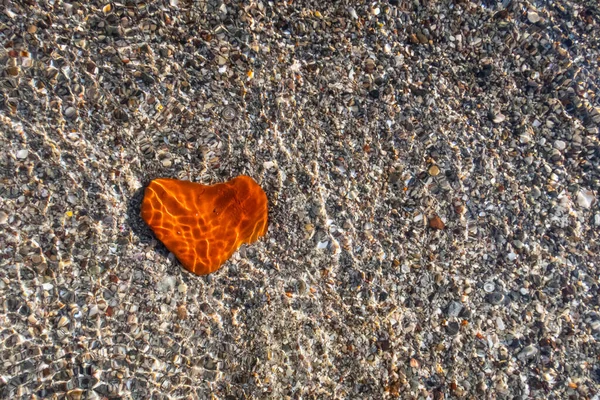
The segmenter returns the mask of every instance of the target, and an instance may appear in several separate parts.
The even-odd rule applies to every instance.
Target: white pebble
[[[323,241],[325,242],[319,242],[317,245],[317,249],[323,249],[327,248],[327,247],[329,243],[328,241]]]
[[[23,149],[18,151],[17,150],[16,157],[19,159],[23,159],[27,158],[28,154],[28,150],[27,149]]]
[[[495,284],[492,282],[487,282],[485,283],[484,284],[484,288],[485,292],[490,293],[494,291],[495,289]]]
[[[358,19],[358,17],[357,13],[355,9],[351,7],[349,7],[348,10],[350,14],[350,16],[354,19]]]
[[[500,113],[499,113],[495,115],[493,119],[493,122],[497,124],[501,123],[506,120],[506,116]]]
[[[554,147],[559,150],[561,151],[565,150],[566,146],[566,143],[564,141],[560,140],[556,140],[554,143]]]
[[[268,170],[272,169],[276,164],[272,161],[265,161],[263,164],[264,168]]]
[[[158,285],[158,290],[162,292],[171,291],[175,288],[176,282],[176,281],[175,277],[171,276],[167,276],[163,278],[163,279]]]
[[[537,348],[532,345],[530,345],[526,347],[518,354],[517,358],[522,361],[524,361],[530,359],[538,352]]]
[[[99,309],[97,305],[93,305],[89,310],[88,316],[91,317],[99,313]]]
[[[577,201],[579,206],[587,209],[591,208],[596,199],[594,194],[593,191],[589,190],[580,190],[577,194]]]
[[[503,321],[500,317],[497,317],[496,320],[496,325],[498,329],[498,330],[503,331],[505,330],[505,325]]]
[[[530,23],[535,23],[539,22],[541,18],[540,17],[537,13],[533,11],[529,11],[527,14],[527,17]]]
[[[76,114],[76,109],[73,107],[68,107],[65,111],[65,115],[67,118],[71,118],[75,116]]]

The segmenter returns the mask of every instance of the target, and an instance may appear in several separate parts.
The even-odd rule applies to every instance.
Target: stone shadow
[[[149,242],[154,236],[149,226],[145,223],[140,214],[141,206],[147,184],[135,191],[128,201],[127,208],[127,223],[134,234],[139,237],[142,242]]]
[[[152,231],[142,218],[140,212],[145,190],[151,180],[148,180],[142,187],[135,191],[133,195],[129,198],[127,206],[127,224],[134,235],[138,237],[140,244],[149,244],[154,240],[156,240],[157,244],[153,249],[161,255],[167,258],[169,251],[160,240],[157,239]]]

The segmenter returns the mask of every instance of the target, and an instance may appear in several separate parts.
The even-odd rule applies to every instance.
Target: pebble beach
[[[0,399],[600,399],[600,9],[596,0],[439,0],[333,1],[201,0],[123,1],[0,0]],[[154,235],[139,214],[145,187],[155,178],[172,178],[213,185],[241,175],[249,175],[264,189],[268,200],[268,230],[261,240],[241,247],[217,272],[201,277],[188,272]]]

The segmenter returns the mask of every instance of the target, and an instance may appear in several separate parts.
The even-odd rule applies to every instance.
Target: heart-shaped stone
[[[198,275],[208,274],[217,270],[244,243],[252,243],[265,234],[267,229],[268,211],[266,194],[254,180],[247,176],[239,176],[227,182],[208,186],[192,182],[161,178],[151,181],[146,189],[141,209],[141,215],[160,241],[173,253],[186,269]]]

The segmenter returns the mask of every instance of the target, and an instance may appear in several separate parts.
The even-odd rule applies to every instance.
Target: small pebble
[[[182,305],[177,308],[177,315],[180,320],[184,320],[187,319],[188,314],[187,309],[185,305]]]
[[[224,120],[230,121],[233,120],[236,116],[237,113],[236,112],[234,108],[229,106],[224,108],[221,114]]]
[[[502,303],[504,299],[504,295],[502,293],[496,292],[492,292],[494,293],[490,293],[486,296],[486,300],[490,303],[496,305]]]
[[[577,202],[580,207],[588,209],[591,208],[594,203],[596,199],[594,192],[590,190],[586,190],[584,189],[577,192]]]
[[[14,77],[18,76],[20,71],[18,66],[11,66],[6,68],[6,72],[9,76],[13,76]]]
[[[559,150],[561,151],[565,150],[566,146],[566,143],[564,141],[560,140],[556,140],[554,143],[554,147]]]
[[[93,305],[89,308],[88,317],[91,317],[98,314],[99,312],[99,307],[97,305]]]
[[[451,317],[458,317],[460,314],[463,307],[462,303],[455,301],[453,301],[449,304],[448,309],[448,316]]]
[[[504,322],[501,317],[497,317],[496,320],[496,326],[498,330],[503,331],[505,330],[506,326],[505,326]]]
[[[535,24],[535,23],[539,22],[541,18],[540,17],[537,13],[533,11],[529,11],[527,14],[527,17],[529,21],[530,22]]]
[[[431,217],[429,220],[429,227],[436,230],[442,230],[445,228],[445,224],[444,223],[440,217],[436,215],[436,216]]]
[[[506,120],[506,116],[500,113],[499,113],[494,116],[493,121],[494,123],[499,124],[505,121]]]
[[[448,323],[446,327],[447,333],[450,335],[456,335],[459,331],[460,327],[459,323],[455,321],[452,321]]]
[[[73,107],[68,107],[65,111],[65,117],[69,119],[71,119],[76,116],[76,109]]]
[[[27,149],[24,149],[17,151],[16,156],[19,159],[24,159],[28,157],[28,151]]]
[[[520,353],[518,354],[517,358],[521,361],[526,361],[530,359],[535,356],[538,352],[537,348],[532,345],[529,345],[522,349]]]
[[[169,291],[173,291],[175,288],[176,282],[176,278],[173,276],[167,275],[169,276],[166,276],[159,282],[158,287],[159,291],[165,292]]]
[[[484,291],[488,293],[490,293],[494,292],[495,288],[495,284],[492,282],[487,282],[485,283],[484,284]]]

